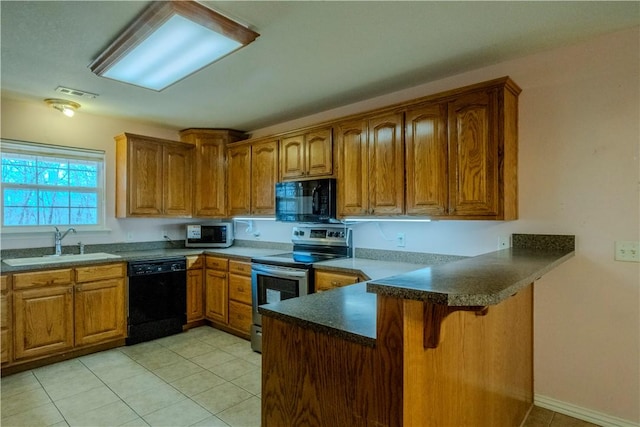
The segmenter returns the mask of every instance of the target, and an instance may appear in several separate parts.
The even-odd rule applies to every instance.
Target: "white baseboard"
[[[555,399],[537,394],[534,395],[534,404],[537,406],[592,423],[600,426],[623,427],[640,427],[640,423],[636,423],[606,414]]]

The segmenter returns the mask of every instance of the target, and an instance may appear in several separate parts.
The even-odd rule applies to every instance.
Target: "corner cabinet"
[[[226,217],[227,213],[226,194],[227,190],[226,181],[226,144],[245,139],[246,135],[239,131],[220,129],[186,129],[179,132],[181,141],[195,146],[195,170],[194,174],[193,215],[197,217]]]
[[[283,180],[287,180],[325,176],[331,176],[333,173],[333,154],[332,127],[311,130],[305,133],[284,136],[280,142],[280,175]]]
[[[340,123],[336,127],[336,134],[338,158],[338,208],[340,216],[366,215],[396,215],[404,213],[404,159],[403,116],[402,112],[391,112],[387,114],[378,115],[367,118]]]
[[[194,146],[185,143],[126,133],[115,137],[116,143],[116,217],[192,217],[192,170]]]

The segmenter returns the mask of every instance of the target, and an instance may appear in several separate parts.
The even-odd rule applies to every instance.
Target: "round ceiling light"
[[[81,105],[75,102],[62,99],[56,99],[50,98],[44,100],[45,103],[53,108],[54,108],[61,112],[68,117],[72,117],[77,109],[81,107]]]

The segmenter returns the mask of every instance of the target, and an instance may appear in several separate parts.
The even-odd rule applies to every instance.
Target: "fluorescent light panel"
[[[169,2],[154,2],[132,23],[130,27],[99,56],[90,66],[93,72],[104,77],[159,91],[186,77],[248,44],[257,38],[258,34],[193,1],[173,1]]]

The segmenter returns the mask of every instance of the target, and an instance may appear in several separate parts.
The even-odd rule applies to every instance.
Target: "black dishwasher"
[[[125,344],[130,345],[182,332],[183,326],[186,322],[186,257],[172,257],[159,259],[128,262],[128,276],[129,280],[128,293],[128,336]]]

